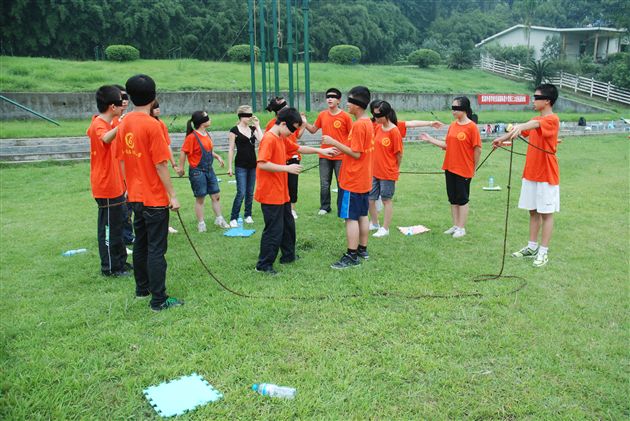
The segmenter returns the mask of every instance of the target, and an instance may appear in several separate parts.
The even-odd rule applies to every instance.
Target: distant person
[[[451,205],[451,213],[453,226],[443,233],[447,235],[451,235],[454,239],[466,236],[465,226],[467,222],[469,210],[469,198],[471,181],[475,174],[481,153],[481,141],[478,127],[471,118],[473,114],[469,99],[464,96],[453,98],[452,107],[452,113],[455,120],[449,127],[445,141],[438,140],[425,133],[421,133],[421,139],[445,149],[445,156],[442,168],[445,172],[446,187],[448,199]]]
[[[116,141],[120,146],[117,152],[124,161],[124,169],[128,192],[128,199],[134,206],[134,226],[136,237],[133,250],[134,275],[136,283],[136,299],[151,296],[150,307],[155,312],[182,305],[183,301],[168,296],[166,292],[166,273],[167,263],[165,257],[168,246],[169,209],[177,211],[180,205],[172,185],[168,165],[170,152],[160,124],[150,114],[156,91],[156,85],[152,78],[146,75],[140,74],[129,78],[125,87],[134,105],[134,110],[128,114],[118,128]]]
[[[560,211],[559,178],[559,171],[558,160],[556,156],[560,123],[558,116],[553,112],[553,106],[558,97],[558,90],[553,84],[541,84],[535,89],[533,107],[541,114],[525,123],[517,124],[510,133],[500,136],[493,141],[493,147],[498,147],[506,140],[514,140],[520,135],[530,138],[526,155],[521,190],[518,207],[529,211],[529,240],[527,246],[511,254],[517,258],[534,258],[533,267],[542,267],[548,263],[548,248],[552,235],[554,223],[554,213]],[[541,236],[540,247],[538,241],[539,232]]]
[[[352,124],[352,119],[350,115],[339,107],[342,96],[341,92],[335,88],[329,88],[326,92],[326,101],[328,108],[320,112],[316,120],[312,125],[305,121],[305,129],[314,134],[321,129],[323,135],[327,135],[347,145],[347,140]],[[333,171],[338,186],[338,180],[342,159],[341,155],[329,157],[320,154],[319,159],[320,191],[320,204],[318,215],[324,215],[331,212],[331,186]],[[321,147],[323,149],[333,147],[322,142]]]
[[[214,152],[213,141],[206,129],[212,124],[210,118],[205,111],[195,111],[187,123],[186,135],[180,152],[179,169],[179,177],[185,174],[184,168],[187,157],[189,162],[189,179],[196,203],[194,208],[198,223],[198,232],[207,232],[204,216],[204,204],[206,195],[210,196],[213,210],[215,217],[214,224],[221,228],[230,228],[221,213],[220,196],[220,190],[218,180],[212,166],[215,158],[220,166],[224,167],[224,162],[220,155]]]
[[[244,222],[248,224],[254,223],[252,216],[252,208],[254,191],[256,180],[256,143],[262,139],[262,132],[260,126],[259,119],[253,115],[252,106],[243,105],[237,108],[238,124],[230,129],[228,136],[229,145],[228,160],[228,176],[236,176],[237,189],[232,208],[230,218],[230,227],[237,227],[241,208],[244,200]],[[236,157],[233,156],[236,147]]]
[[[116,150],[117,144],[114,140],[118,129],[112,126],[112,121],[120,116],[123,109],[121,94],[120,90],[114,86],[105,85],[96,90],[96,103],[99,114],[93,116],[87,134],[90,140],[90,179],[93,196],[98,206],[97,233],[101,272],[105,276],[128,276],[131,266],[126,262],[127,254],[123,238],[123,208],[126,207],[125,190],[122,179],[120,162],[116,157]]]

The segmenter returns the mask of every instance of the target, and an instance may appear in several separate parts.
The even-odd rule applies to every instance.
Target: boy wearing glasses
[[[556,155],[560,122],[558,116],[553,113],[553,106],[558,97],[557,88],[551,84],[542,84],[535,88],[533,108],[541,114],[525,123],[518,124],[508,133],[495,139],[492,147],[498,147],[506,140],[514,140],[520,135],[529,138],[518,208],[530,210],[530,235],[528,245],[516,252],[512,253],[513,258],[534,258],[533,267],[542,267],[548,263],[548,245],[552,235],[554,221],[553,214],[560,211],[559,184],[559,169]],[[541,241],[539,247],[538,240],[539,231],[541,234]]]
[[[114,141],[117,131],[112,125],[113,120],[118,118],[122,111],[122,99],[120,90],[114,86],[105,85],[99,88],[96,93],[96,101],[99,114],[93,116],[92,121],[87,131],[90,142],[90,177],[92,192],[98,206],[97,233],[99,252],[101,263],[101,273],[105,276],[129,276],[127,270],[131,267],[126,263],[127,255],[122,233],[123,219],[123,208],[126,204],[119,160],[116,159],[116,145]]]

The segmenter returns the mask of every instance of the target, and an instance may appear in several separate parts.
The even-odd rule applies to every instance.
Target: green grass
[[[84,136],[89,124],[89,119],[78,119],[58,120],[61,126],[56,126],[49,122],[39,119],[29,119],[27,120],[0,120],[0,139],[13,138],[59,137],[74,136]],[[535,114],[534,112],[518,111],[488,111],[479,113],[479,124],[502,122],[522,122],[531,119]],[[559,113],[561,120],[567,122],[577,122],[580,116],[586,116],[588,122],[595,121],[619,120],[619,116],[611,113],[586,114],[582,113]],[[212,122],[211,131],[227,131],[236,124],[236,117],[231,114],[211,114]],[[190,116],[171,116],[167,115],[162,118],[169,127],[169,132],[185,132],[185,125]],[[434,116],[428,112],[405,111],[397,113],[400,120],[418,119],[423,120],[435,120]],[[451,111],[435,111],[434,113],[442,122],[449,123],[452,119]],[[262,128],[272,118],[272,114],[263,111],[256,114],[260,116]],[[307,113],[310,123],[314,122],[317,116],[317,111]]]
[[[508,258],[505,273],[525,277],[529,284],[517,294],[505,295],[518,284],[512,279],[473,284],[474,275],[496,272],[500,266],[505,205],[508,153],[495,151],[472,184],[468,235],[459,242],[440,233],[451,224],[442,175],[403,175],[396,190],[394,225],[425,224],[432,232],[409,238],[394,231],[385,239],[369,239],[371,259],[355,269],[337,273],[328,267],[345,249],[343,222],[332,215],[318,217],[318,177],[315,170],[301,175],[297,227],[298,263],[288,266],[276,265],[281,274],[272,278],[253,272],[263,225],[259,205],[254,210],[256,234],[248,239],[224,238],[216,228],[203,235],[195,231],[193,200],[187,179],[173,180],[183,206],[181,216],[211,270],[231,287],[250,294],[327,296],[331,299],[315,301],[240,299],[218,288],[195,259],[174,214],[171,222],[181,233],[169,238],[167,291],[186,300],[184,307],[157,314],[150,312],[145,301],[134,301],[132,279],[107,279],[100,276],[95,235],[96,207],[90,195],[88,163],[0,167],[0,271],[3,301],[0,316],[2,369],[0,419],[158,419],[142,394],[143,388],[196,371],[225,394],[225,399],[183,416],[182,420],[231,419],[527,419],[625,419],[628,415],[628,364],[629,146],[625,135],[566,138],[559,150],[563,200],[550,250],[550,264],[534,270],[529,262]],[[528,213],[516,208],[523,160],[516,155],[508,251],[520,248],[528,237]],[[417,300],[337,297],[393,290],[405,294],[480,291],[484,298]],[[436,170],[441,165],[442,151],[427,145],[406,145],[403,169]],[[262,381],[294,386],[299,392],[294,401],[264,399],[250,391],[251,384]],[[227,212],[235,189],[222,178],[223,211]],[[490,174],[505,189],[500,193],[480,190]],[[87,246],[89,253],[65,259],[61,251]]]
[[[250,91],[250,68],[248,63],[213,62],[194,60],[142,60],[122,63],[103,61],[76,61],[41,58],[0,56],[0,90],[7,92],[94,92],[100,85],[116,83],[122,84],[133,74],[146,73],[154,78],[160,91],[188,91],[193,90]],[[408,66],[364,65],[348,66],[325,63],[311,63],[311,91],[324,91],[333,85],[345,92],[355,85],[367,85],[376,92],[466,93],[473,92],[499,93],[503,92],[530,93],[530,89],[525,83],[515,82],[475,69],[459,71],[447,69],[442,66],[426,69]],[[286,63],[280,63],[281,90],[288,90],[288,68]],[[304,89],[304,71],[301,64],[294,72],[295,83]],[[257,66],[257,90],[261,90],[261,69]]]

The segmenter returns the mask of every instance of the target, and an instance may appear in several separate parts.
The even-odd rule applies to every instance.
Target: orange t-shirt
[[[479,131],[477,125],[472,121],[462,126],[455,121],[449,126],[446,138],[446,152],[442,168],[460,176],[466,178],[471,178],[474,174],[475,170],[474,155],[474,147],[481,147],[481,141]]]
[[[372,186],[372,164],[375,146],[373,125],[370,119],[362,118],[353,123],[351,130],[348,136],[349,145],[352,151],[356,152],[360,152],[360,157],[356,159],[346,154],[343,155],[342,163],[339,178],[339,186],[344,190],[356,193],[365,193],[370,191]]]
[[[334,115],[328,110],[321,111],[313,125],[322,131],[322,135],[327,135],[337,140],[343,144],[348,145],[348,135],[352,126],[352,119],[348,113],[342,110],[338,114]],[[319,154],[319,157],[331,160],[341,160],[343,156],[339,155],[333,157],[327,157]],[[321,147],[323,149],[332,147],[333,146],[321,143]]]
[[[97,115],[94,115],[87,133],[90,140],[90,178],[92,189],[93,198],[115,198],[123,195],[124,191],[122,180],[119,160],[116,159],[116,142],[108,143],[103,142],[102,138],[104,134],[113,129],[112,125],[101,118]]]
[[[397,123],[397,127],[399,131],[402,138],[405,138],[407,133],[406,121],[398,121]]]
[[[397,158],[398,153],[402,154],[403,150],[402,137],[397,126],[387,131],[383,130],[382,125],[377,125],[375,129],[374,139],[375,143],[373,162],[373,177],[383,180],[398,180],[399,176],[399,168]]]
[[[559,185],[559,170],[557,157],[556,155],[560,122],[558,116],[554,114],[543,116],[537,116],[532,119],[539,121],[540,127],[536,129],[522,132],[523,137],[529,137],[529,142],[535,146],[528,145],[524,170],[523,177],[528,180],[538,182],[546,182],[552,185]],[[554,153],[552,154],[547,153],[535,148],[537,147]]]
[[[163,162],[168,162],[170,157],[170,151],[158,121],[149,115],[141,112],[129,112],[120,125],[116,137],[118,158],[124,160],[128,197],[128,202],[142,202],[145,206],[154,207],[169,206],[169,196],[157,172],[156,165]]]
[[[297,151],[293,152],[291,152],[287,151],[286,159],[285,160],[284,164],[293,157],[297,155],[297,160],[301,160],[302,156]],[[298,140],[298,134],[299,130],[297,130],[289,136],[286,138],[290,141],[294,143],[299,147]],[[270,130],[275,124],[276,122],[276,118],[274,118],[268,122],[265,128],[266,132]]]
[[[271,172],[263,170],[258,166],[256,170],[256,185],[254,199],[260,203],[272,205],[281,205],[289,202],[288,181],[288,172]],[[266,132],[261,140],[258,153],[258,162],[269,162],[285,166],[287,154],[294,154],[299,146],[286,137],[280,137],[271,132]]]
[[[161,120],[161,119],[157,121],[161,124],[159,125],[161,125],[164,137],[168,145],[170,146],[171,142],[171,140],[169,134],[168,129],[165,123]]]
[[[193,131],[185,137],[181,150],[187,155],[191,167],[196,168],[200,163],[202,156],[202,151],[195,135],[196,132],[206,152],[212,153],[213,147],[213,141],[208,133],[203,134]]]

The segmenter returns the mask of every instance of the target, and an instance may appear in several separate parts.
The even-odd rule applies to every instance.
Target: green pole
[[[294,97],[293,74],[293,32],[292,34],[293,28],[292,17],[291,10],[292,6],[291,4],[292,0],[286,0],[287,28],[287,53],[288,61],[289,93],[289,104],[292,108],[294,105]]]
[[[58,126],[60,126],[60,124],[56,121],[45,116],[33,110],[14,101],[2,95],[0,95],[0,99],[4,100],[12,104],[33,114],[54,124]]]
[[[248,15],[250,52],[251,94],[252,108],[255,113],[256,111],[256,93],[255,70],[255,55],[254,32],[254,26],[253,22],[254,16],[254,0],[248,0]]]
[[[310,106],[311,97],[310,99],[310,71],[309,67],[310,63],[309,30],[309,0],[303,0],[303,8],[304,30],[304,81],[305,85],[304,89],[305,101],[305,108],[307,112],[311,111]]]
[[[273,35],[274,63],[274,88],[275,96],[279,96],[279,65],[278,48],[279,50],[278,41],[278,19],[277,0],[272,0],[272,23]]]
[[[260,35],[261,54],[262,94],[262,102],[261,106],[264,107],[267,99],[267,95],[266,72],[266,54],[265,31],[265,21],[264,8],[265,0],[259,0],[259,13]]]

